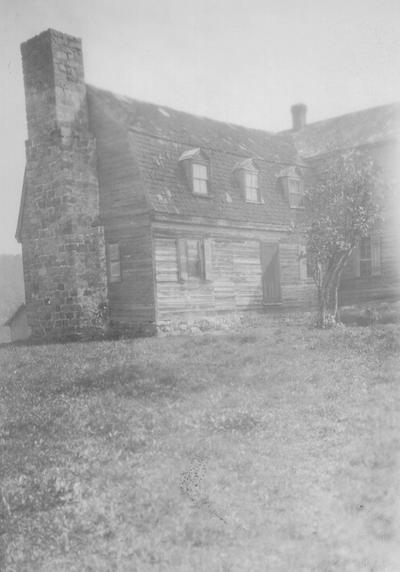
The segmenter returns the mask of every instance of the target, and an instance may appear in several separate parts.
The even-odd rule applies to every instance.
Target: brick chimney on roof
[[[306,121],[307,107],[304,103],[295,104],[291,107],[292,119],[292,131],[298,131],[306,125]]]

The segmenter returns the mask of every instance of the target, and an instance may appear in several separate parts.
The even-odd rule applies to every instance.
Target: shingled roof
[[[260,223],[275,227],[287,227],[291,218],[289,203],[277,186],[278,177],[296,166],[297,171],[305,168],[308,160],[334,150],[384,142],[395,138],[400,131],[400,102],[357,112],[307,125],[298,131],[287,131],[276,134],[222,122],[122,96],[87,85],[91,129],[97,138],[99,161],[108,164],[109,143],[102,145],[101,137],[105,137],[104,125],[114,125],[124,133],[124,148],[113,149],[113,154],[124,153],[140,175],[140,182],[132,183],[132,193],[142,193],[143,206],[154,212],[171,215],[195,216],[249,223]],[[180,158],[199,147],[210,160],[210,192],[208,197],[194,196],[189,187]],[[259,183],[262,199],[262,204],[253,204],[245,201],[234,170],[246,160],[253,160],[259,169]],[[22,197],[17,233],[19,239],[24,198]],[[103,131],[97,124],[103,121]]]
[[[400,102],[364,110],[310,124],[297,131],[285,131],[276,134],[201,117],[166,107],[136,100],[87,85],[89,104],[89,109],[97,108],[97,117],[103,115],[126,131],[132,158],[140,171],[144,190],[149,208],[154,211],[172,215],[192,215],[237,221],[266,223],[272,225],[286,225],[290,220],[290,210],[286,200],[278,190],[277,179],[286,171],[296,165],[301,169],[305,167],[308,160],[335,150],[380,143],[395,138],[400,131]],[[194,196],[188,187],[179,159],[200,148],[210,158],[211,184],[209,198]],[[264,204],[247,204],[233,174],[238,163],[251,159],[259,168],[259,183]],[[93,127],[96,133],[96,119]]]
[[[309,124],[297,131],[289,131],[281,133],[292,140],[300,157],[309,158],[328,153],[335,150],[351,148],[377,144],[394,139],[400,135],[400,102],[372,108],[351,113],[341,116]]]
[[[296,150],[288,139],[266,131],[223,122],[173,109],[168,107],[142,101],[119,95],[88,85],[87,88],[89,100],[96,100],[103,108],[104,112],[125,125],[129,129],[144,134],[185,144],[188,148],[199,147],[235,154],[239,157],[255,157],[273,161],[292,162]]]
[[[291,139],[259,130],[248,128],[193,115],[166,107],[135,100],[88,86],[89,108],[93,117],[92,127],[96,135],[96,118],[106,115],[108,119],[120,125],[126,132],[133,160],[137,161],[150,210],[171,215],[198,216],[251,223],[261,223],[285,227],[290,221],[290,210],[287,201],[277,187],[278,174],[286,166],[300,162]],[[180,160],[182,155],[200,147],[210,161],[210,191],[208,197],[194,196],[189,187]],[[246,203],[235,175],[235,168],[239,161],[253,158],[259,168],[259,184],[263,200],[262,204]]]

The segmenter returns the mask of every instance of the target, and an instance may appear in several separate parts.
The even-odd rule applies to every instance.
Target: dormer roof
[[[259,168],[253,158],[247,158],[240,161],[238,161],[234,167],[234,170],[244,169],[245,170],[253,171],[257,171]]]

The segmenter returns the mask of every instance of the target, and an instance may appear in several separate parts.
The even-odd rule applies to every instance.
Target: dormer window
[[[304,208],[304,195],[302,181],[297,178],[289,178],[288,180],[289,200],[289,204],[291,208]]]
[[[257,203],[260,202],[259,196],[258,179],[258,172],[245,172],[244,177],[245,175],[245,197],[247,202],[253,202]]]
[[[290,166],[281,171],[278,178],[282,190],[288,201],[290,208],[295,209],[304,209],[304,190],[301,172],[297,166]]]
[[[237,164],[236,165],[234,170],[237,175],[243,194],[244,198],[246,202],[257,203],[261,203],[261,198],[259,186],[259,178],[258,176],[259,172],[258,168],[252,159],[247,159]]]
[[[192,167],[193,189],[193,194],[200,195],[204,196],[208,194],[208,166],[204,164],[193,163]]]
[[[184,168],[186,179],[192,191],[193,195],[205,197],[209,196],[209,160],[205,153],[199,148],[194,149],[183,152],[179,160]]]

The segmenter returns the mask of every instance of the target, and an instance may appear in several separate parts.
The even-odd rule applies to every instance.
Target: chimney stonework
[[[21,45],[24,76],[28,133],[26,145],[26,160],[25,191],[20,238],[22,245],[27,315],[33,338],[58,339],[81,335],[95,328],[97,306],[107,300],[105,248],[103,227],[96,225],[99,213],[99,189],[96,165],[96,142],[88,127],[88,114],[80,39],[50,29]]]
[[[306,125],[306,121],[307,107],[304,103],[299,103],[291,106],[292,120],[292,131],[298,131]]]

